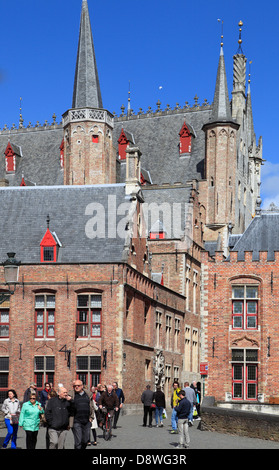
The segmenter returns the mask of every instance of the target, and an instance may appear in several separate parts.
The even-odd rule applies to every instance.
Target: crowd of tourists
[[[25,393],[21,404],[14,389],[8,390],[7,396],[2,405],[7,432],[2,448],[6,449],[10,441],[12,450],[17,447],[17,440],[18,428],[22,427],[26,435],[26,449],[36,449],[39,428],[46,427],[45,440],[46,449],[64,449],[68,431],[72,429],[75,449],[84,449],[88,446],[97,444],[97,429],[103,427],[105,418],[103,410],[110,410],[113,416],[113,428],[116,429],[120,412],[125,400],[123,390],[119,388],[117,381],[105,386],[101,384],[88,390],[84,386],[81,380],[75,380],[71,392],[60,382],[56,391],[50,383],[44,383],[44,389],[39,393],[35,383],[31,383]],[[172,410],[171,417],[171,428],[170,433],[179,433],[179,448],[189,447],[190,440],[188,427],[193,425],[193,419],[200,420],[200,403],[201,399],[200,384],[185,382],[182,389],[178,382],[174,381],[170,405]],[[141,396],[141,401],[143,405],[143,427],[152,427],[152,422],[155,417],[156,427],[164,427],[163,421],[167,416],[165,395],[160,386],[156,387],[155,393],[148,384]],[[91,432],[93,438],[91,442]]]
[[[72,429],[75,449],[84,449],[89,445],[97,445],[97,435],[96,430],[104,425],[104,417],[103,408],[113,411],[113,427],[116,428],[119,414],[125,400],[123,390],[119,388],[117,382],[107,386],[100,384],[89,391],[85,388],[81,380],[75,380],[71,392],[60,382],[56,391],[50,383],[44,383],[44,389],[39,393],[35,383],[31,383],[25,393],[21,404],[14,389],[8,390],[7,396],[2,405],[7,432],[2,448],[6,449],[11,440],[11,449],[16,449],[18,428],[22,427],[26,434],[26,449],[35,449],[39,430],[43,425],[46,429],[46,449],[64,449],[68,430]],[[91,431],[94,439],[91,444]]]

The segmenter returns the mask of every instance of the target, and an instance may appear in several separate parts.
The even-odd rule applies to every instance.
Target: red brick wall
[[[221,401],[225,400],[226,393],[232,393],[231,347],[239,348],[258,349],[258,394],[264,394],[264,401],[268,403],[271,397],[278,397],[279,381],[278,375],[279,363],[279,339],[277,333],[279,303],[278,299],[279,289],[278,281],[279,271],[278,265],[279,253],[276,253],[275,261],[267,261],[267,252],[260,252],[260,261],[252,261],[252,253],[246,252],[244,261],[237,261],[237,252],[230,252],[230,261],[223,261],[221,252],[217,254],[215,263],[204,252],[203,257],[206,268],[206,279],[204,287],[207,305],[208,323],[205,340],[207,346],[208,376],[206,380],[206,394],[215,396],[215,399]],[[258,284],[259,307],[258,316],[258,330],[236,330],[231,328],[232,322],[232,284],[248,284]],[[214,358],[213,355],[213,336],[215,345]],[[270,344],[270,348],[268,356],[268,344]]]
[[[181,317],[181,332],[183,332],[184,306],[184,297],[176,294],[163,287],[158,286],[134,269],[125,265],[21,265],[20,270],[20,281],[15,293],[11,298],[10,309],[10,338],[0,340],[0,356],[10,356],[9,375],[9,387],[14,388],[22,400],[25,390],[34,379],[34,356],[55,356],[55,375],[54,386],[61,382],[70,389],[76,376],[76,356],[100,356],[103,361],[103,351],[107,349],[107,368],[102,368],[101,381],[108,384],[116,379],[125,391],[127,403],[140,403],[140,390],[144,390],[147,383],[154,383],[153,366],[155,339],[155,315],[158,304],[164,312],[169,311],[171,316]],[[77,294],[85,292],[102,292],[102,333],[101,338],[88,339],[76,337]],[[56,297],[55,310],[55,339],[35,339],[35,294],[39,292],[54,292]],[[183,339],[175,352],[173,344],[167,353],[169,362],[182,367]],[[133,297],[132,309],[128,318],[126,318],[126,291]],[[71,369],[68,368],[64,352],[58,352],[64,345],[71,350]],[[150,376],[145,375],[145,362],[150,361]],[[3,274],[1,273],[0,284],[4,284]],[[149,307],[145,315],[145,304]],[[163,338],[162,347],[166,344]]]

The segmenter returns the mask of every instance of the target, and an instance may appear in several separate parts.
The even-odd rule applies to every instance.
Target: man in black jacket
[[[73,414],[74,408],[74,404],[65,387],[58,388],[58,395],[48,400],[45,412],[46,421],[49,428],[49,438],[50,442],[49,447],[51,449],[64,449],[65,441],[69,427],[69,417]]]
[[[190,439],[188,427],[188,419],[191,408],[191,404],[189,400],[185,397],[185,392],[184,390],[180,390],[179,395],[178,393],[180,400],[178,406],[174,407],[177,413],[178,419],[178,429],[180,437],[180,443],[178,447],[181,448],[188,448],[190,443]]]
[[[141,398],[141,402],[143,403],[144,407],[143,426],[146,427],[147,423],[147,416],[149,416],[149,427],[152,427],[152,414],[153,410],[151,406],[153,401],[153,397],[154,393],[151,389],[150,385],[146,385],[146,390],[142,393]]]

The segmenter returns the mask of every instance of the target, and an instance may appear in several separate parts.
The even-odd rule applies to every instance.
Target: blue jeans
[[[193,421],[193,403],[191,403],[191,406],[190,411],[188,416],[188,420],[191,421]]]
[[[11,425],[10,420],[5,418],[5,422],[8,432],[3,443],[3,447],[6,448],[11,438],[12,438],[11,444],[11,448],[14,449],[16,448],[16,444],[18,428],[18,424]]]
[[[161,423],[163,420],[163,416],[162,416],[164,407],[157,407],[156,405],[155,414],[155,418],[157,426],[158,424],[158,419],[159,417]]]
[[[171,420],[172,430],[177,430],[177,424],[178,420],[177,413],[174,407],[172,411]]]

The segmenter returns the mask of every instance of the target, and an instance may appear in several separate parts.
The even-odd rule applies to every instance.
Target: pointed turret
[[[246,106],[247,126],[247,130],[248,146],[252,145],[255,141],[256,139],[255,134],[253,121],[252,104],[251,95],[250,78],[250,74],[249,72],[248,88],[247,93]]]
[[[205,163],[205,178],[207,181],[206,221],[204,235],[204,240],[216,241],[218,244],[218,233],[222,239],[227,234],[227,226],[231,220],[235,224],[236,217],[235,208],[235,197],[236,187],[233,183],[235,180],[237,162],[236,151],[236,141],[239,125],[232,118],[229,97],[222,40],[217,74],[212,112],[210,119],[203,127],[206,138]]]
[[[247,59],[244,54],[242,48],[242,39],[241,37],[243,22],[239,20],[239,37],[238,44],[239,44],[237,52],[233,57],[233,79],[232,102],[232,116],[240,125],[243,118],[243,114],[245,110],[245,98],[246,88],[246,65]]]
[[[87,1],[83,0],[80,25],[79,40],[72,108],[63,114],[64,141],[63,145],[64,177],[64,184],[69,185],[104,184],[114,184],[116,180],[116,157],[112,139],[112,132],[114,125],[113,115],[103,108],[98,75]]]
[[[74,85],[72,108],[81,108],[85,107],[96,108],[103,108],[102,100],[99,81],[96,60],[92,33],[88,8],[87,0],[83,0],[80,24],[79,38]]]
[[[225,63],[223,49],[223,45],[221,45],[220,55],[218,68],[216,82],[214,97],[212,113],[211,117],[210,122],[228,122],[232,121],[231,111],[228,90],[226,74]]]

